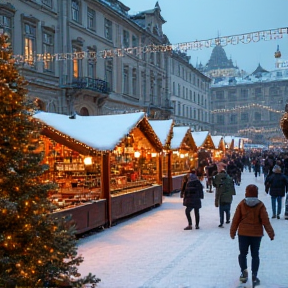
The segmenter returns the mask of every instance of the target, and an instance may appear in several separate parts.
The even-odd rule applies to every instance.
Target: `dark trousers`
[[[194,208],[194,212],[195,218],[196,226],[199,226],[200,216],[199,212],[199,208],[195,208],[188,206],[187,206],[185,210],[185,212],[188,222],[188,224],[192,226],[191,212]]]
[[[262,237],[243,236],[239,235],[238,236],[239,247],[240,253],[238,257],[239,265],[242,271],[246,269],[247,269],[247,257],[249,246],[250,248],[252,261],[251,265],[252,275],[257,276],[258,271],[260,263],[259,254],[260,245]]]
[[[220,224],[223,225],[224,221],[224,211],[226,214],[226,222],[230,221],[230,217],[231,203],[221,204],[220,202],[219,208]]]

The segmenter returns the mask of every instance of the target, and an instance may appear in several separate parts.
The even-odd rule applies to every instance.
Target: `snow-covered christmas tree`
[[[77,254],[77,248],[74,227],[68,224],[68,219],[55,219],[52,212],[54,207],[48,199],[48,192],[55,188],[53,183],[43,182],[41,176],[47,168],[44,164],[41,164],[42,154],[39,148],[39,138],[41,127],[32,117],[34,109],[33,103],[29,102],[26,96],[25,81],[19,74],[12,56],[12,51],[8,42],[8,36],[0,33],[0,215],[0,287],[56,287],[68,285],[78,287],[86,283],[97,283],[101,280],[90,274],[82,279],[77,267],[85,260]]]

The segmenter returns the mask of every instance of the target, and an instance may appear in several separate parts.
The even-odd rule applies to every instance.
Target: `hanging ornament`
[[[281,53],[279,49],[279,45],[277,45],[277,50],[274,54],[275,58],[280,58],[281,57]]]

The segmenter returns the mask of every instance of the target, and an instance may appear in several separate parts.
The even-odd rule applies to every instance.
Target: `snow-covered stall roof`
[[[226,145],[227,145],[228,149],[229,149],[233,150],[234,148],[234,136],[224,136],[224,140]]]
[[[197,149],[196,144],[192,136],[190,128],[186,126],[182,127],[174,127],[173,130],[173,137],[171,141],[171,149],[173,150],[183,148],[188,148],[192,150],[196,150]]]
[[[244,147],[244,142],[243,138],[239,137],[234,137],[234,149],[243,149]]]
[[[162,144],[163,148],[166,145],[170,145],[171,143],[172,134],[173,128],[174,123],[172,119],[168,119],[170,120],[149,120],[149,123],[155,132],[159,139]]]
[[[111,151],[136,127],[140,127],[142,132],[147,136],[151,143],[159,152],[163,149],[160,141],[149,123],[147,118],[144,112],[112,115],[94,116],[82,116],[76,115],[76,119],[70,119],[71,117],[61,114],[42,112],[40,112],[32,116],[36,119],[41,120],[44,124],[43,134],[69,147],[68,145],[72,146],[76,151],[75,147],[89,150],[90,148],[101,151]],[[83,148],[83,144],[89,146]]]
[[[225,146],[224,137],[220,135],[215,135],[210,137],[212,138],[215,148],[218,149],[224,150],[225,148]]]
[[[192,136],[196,144],[197,148],[203,147],[211,149],[215,149],[215,147],[212,139],[210,133],[209,135],[209,131],[198,131],[196,132],[192,132]]]

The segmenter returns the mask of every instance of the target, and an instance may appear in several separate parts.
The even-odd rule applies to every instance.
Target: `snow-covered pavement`
[[[231,288],[237,287],[240,271],[238,264],[238,239],[232,240],[229,235],[230,224],[224,224],[225,228],[219,228],[219,216],[218,209],[214,205],[215,193],[205,193],[200,212],[200,230],[195,229],[194,213],[192,210],[193,230],[184,231],[183,228],[187,226],[187,222],[182,201],[178,193],[164,198],[161,206],[144,213],[103,231],[84,238],[80,239],[78,252],[85,258],[79,269],[79,271],[83,276],[91,272],[102,280],[97,287],[102,288]],[[288,220],[284,220],[284,209],[282,209],[281,219],[270,219],[276,235],[274,241],[270,240],[266,233],[261,242],[260,255],[260,267],[258,276],[261,281],[261,288],[288,288]],[[271,218],[271,198],[264,192],[263,176],[256,178],[253,173],[245,172],[242,175],[242,181],[240,186],[236,186],[236,194],[233,201],[231,211],[232,218],[237,205],[244,197],[246,185],[254,184],[259,187],[259,199],[265,203],[268,212]],[[248,271],[250,272],[251,259],[249,254],[248,259]]]

